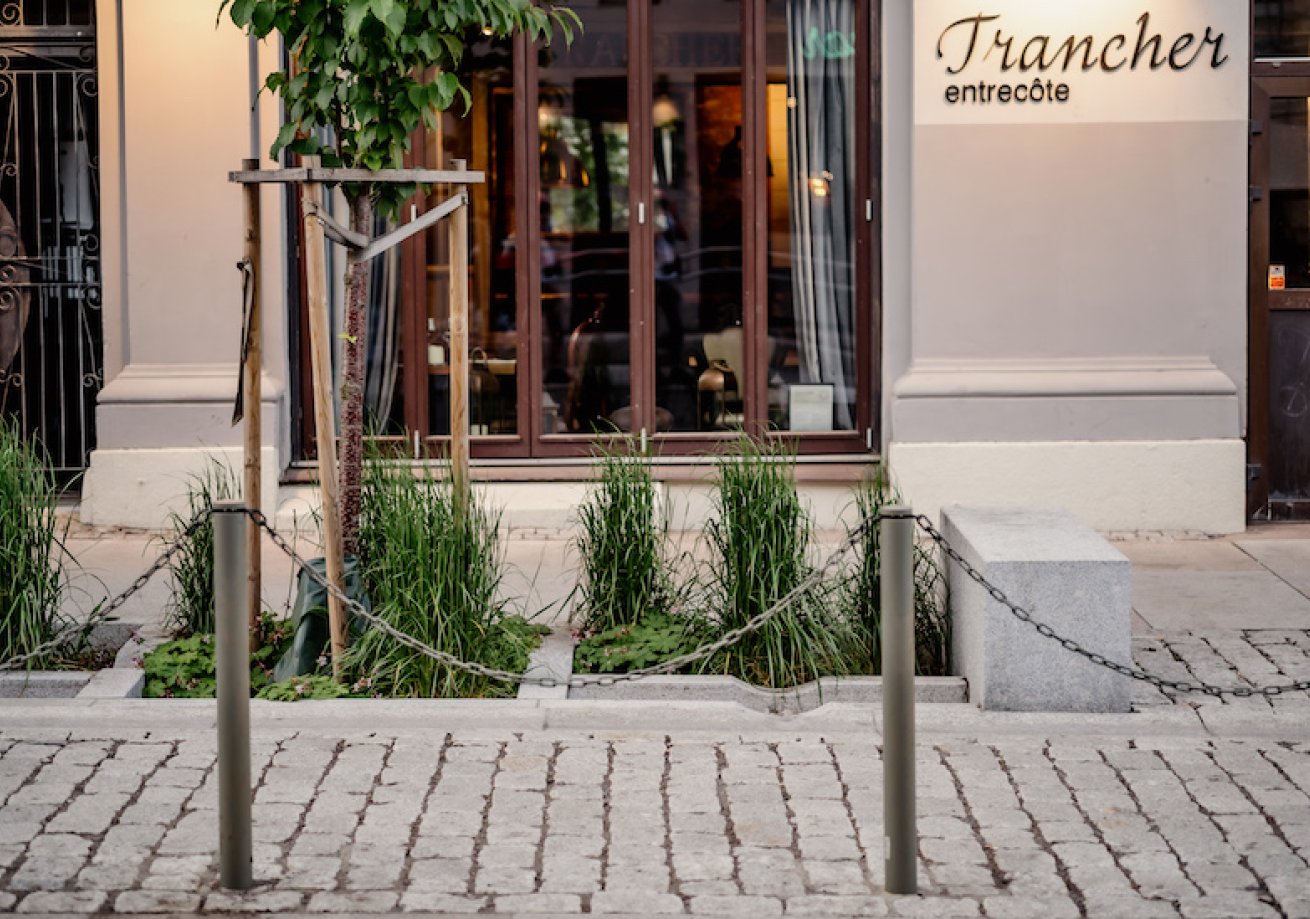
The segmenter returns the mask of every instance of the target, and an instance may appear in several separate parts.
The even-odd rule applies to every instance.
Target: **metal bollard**
[[[246,582],[246,536],[250,521],[241,502],[218,502],[213,507],[215,566],[214,571],[218,742],[220,883],[227,889],[246,890],[252,887],[252,828],[250,730],[250,653]]]
[[[915,657],[913,561],[914,517],[908,506],[885,507],[882,513],[880,542],[881,556],[881,617],[883,693],[883,739],[885,834],[885,889],[889,894],[917,894],[917,842],[915,788],[915,736],[914,693]]]

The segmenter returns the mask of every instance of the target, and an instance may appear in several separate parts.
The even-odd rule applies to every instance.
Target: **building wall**
[[[980,14],[980,7],[955,0],[918,0],[913,23],[888,18],[915,52],[887,81],[913,80],[913,112],[888,112],[888,137],[905,130],[913,145],[910,295],[888,290],[887,327],[910,332],[887,336],[887,454],[893,473],[916,506],[933,514],[944,504],[1065,505],[1101,529],[1231,532],[1244,526],[1247,237],[1248,9],[1229,0],[1182,0],[1156,5],[1144,27],[1141,6],[1121,0],[1070,0],[1057,4],[994,0],[983,6],[988,22],[956,24]],[[1068,87],[1065,102],[951,104],[947,92],[979,83],[1031,86],[1035,77]],[[1042,35],[1050,36],[1047,61],[1067,36],[1093,36],[1098,59],[1114,67],[1146,39],[1138,68],[1084,70],[1082,49],[1071,71],[1041,68]],[[996,30],[1014,38],[1008,72]],[[1166,59],[1177,41],[1176,64],[1193,63],[1176,71]],[[1161,68],[1149,67],[1159,33]]]
[[[242,312],[240,277],[235,266],[242,255],[243,215],[241,191],[227,179],[250,152],[247,39],[226,21],[215,27],[216,4],[179,3],[174,0],[100,0],[97,7],[100,73],[102,210],[105,241],[104,285],[106,381],[97,410],[98,444],[83,486],[83,517],[92,523],[157,526],[184,495],[187,479],[201,469],[209,456],[224,456],[238,469],[241,429],[231,425]],[[264,401],[264,493],[271,508],[279,472],[288,455],[285,415],[286,341],[282,204],[276,190],[263,192],[263,229],[267,254],[263,281],[265,366]],[[261,107],[262,137],[275,137],[278,111],[268,98]],[[262,49],[263,70],[277,66],[275,48]]]
[[[931,514],[949,503],[1067,506],[1101,529],[1227,532],[1243,527],[1246,347],[1247,7],[1229,0],[1169,0],[1156,5],[1153,22],[1166,35],[1221,29],[1231,59],[1221,68],[1070,74],[1070,103],[1016,110],[982,106],[942,108],[943,64],[934,47],[945,25],[981,11],[958,0],[883,1],[883,290],[881,319],[884,453],[909,500]],[[247,43],[228,22],[215,27],[213,5],[160,0],[99,0],[107,383],[98,407],[99,442],[84,487],[83,514],[90,522],[151,526],[182,499],[186,480],[213,454],[237,456],[241,430],[229,426],[240,322],[241,194],[226,178],[249,153]],[[271,509],[289,454],[284,208],[276,190],[264,191],[265,503]],[[1132,28],[1142,9],[1124,0],[991,0],[982,8],[1018,33],[1111,35]],[[277,104],[266,96],[259,110],[265,142],[277,131]],[[276,67],[276,49],[265,47],[260,70]]]

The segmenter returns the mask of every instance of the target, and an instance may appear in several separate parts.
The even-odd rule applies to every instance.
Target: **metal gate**
[[[70,480],[83,470],[95,444],[94,411],[96,396],[103,384],[103,348],[99,198],[99,137],[93,0],[0,0],[0,414],[17,421],[24,433],[44,447],[60,479]]]

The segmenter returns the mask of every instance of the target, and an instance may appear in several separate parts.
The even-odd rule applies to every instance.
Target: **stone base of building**
[[[1138,442],[960,443],[891,443],[886,454],[891,475],[914,510],[939,519],[940,508],[947,505],[1053,507],[1068,509],[1090,526],[1104,533],[1226,534],[1245,530],[1246,446],[1240,439]]]
[[[99,449],[94,452],[82,486],[81,519],[87,524],[151,529],[166,527],[171,512],[186,513],[188,487],[215,459],[229,467],[240,485],[243,460],[239,446],[184,449]],[[280,463],[276,448],[267,445],[261,450],[262,510],[271,516],[278,508]]]

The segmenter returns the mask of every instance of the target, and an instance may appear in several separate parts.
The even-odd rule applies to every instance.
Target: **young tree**
[[[529,0],[221,0],[220,6],[237,26],[261,39],[275,32],[281,36],[293,62],[291,71],[270,74],[264,85],[282,98],[286,119],[270,152],[276,159],[284,149],[321,156],[324,165],[375,170],[403,168],[411,136],[421,125],[435,127],[438,114],[462,99],[466,112],[472,100],[456,72],[471,35],[509,37],[520,31],[547,43],[557,29],[569,42],[580,23],[573,11],[550,4],[535,5]],[[364,414],[365,340],[369,294],[369,265],[352,258],[346,280],[345,343],[341,390],[341,509],[344,551],[357,555]],[[391,183],[345,185],[352,231],[372,236],[374,210],[391,217],[415,189]]]

